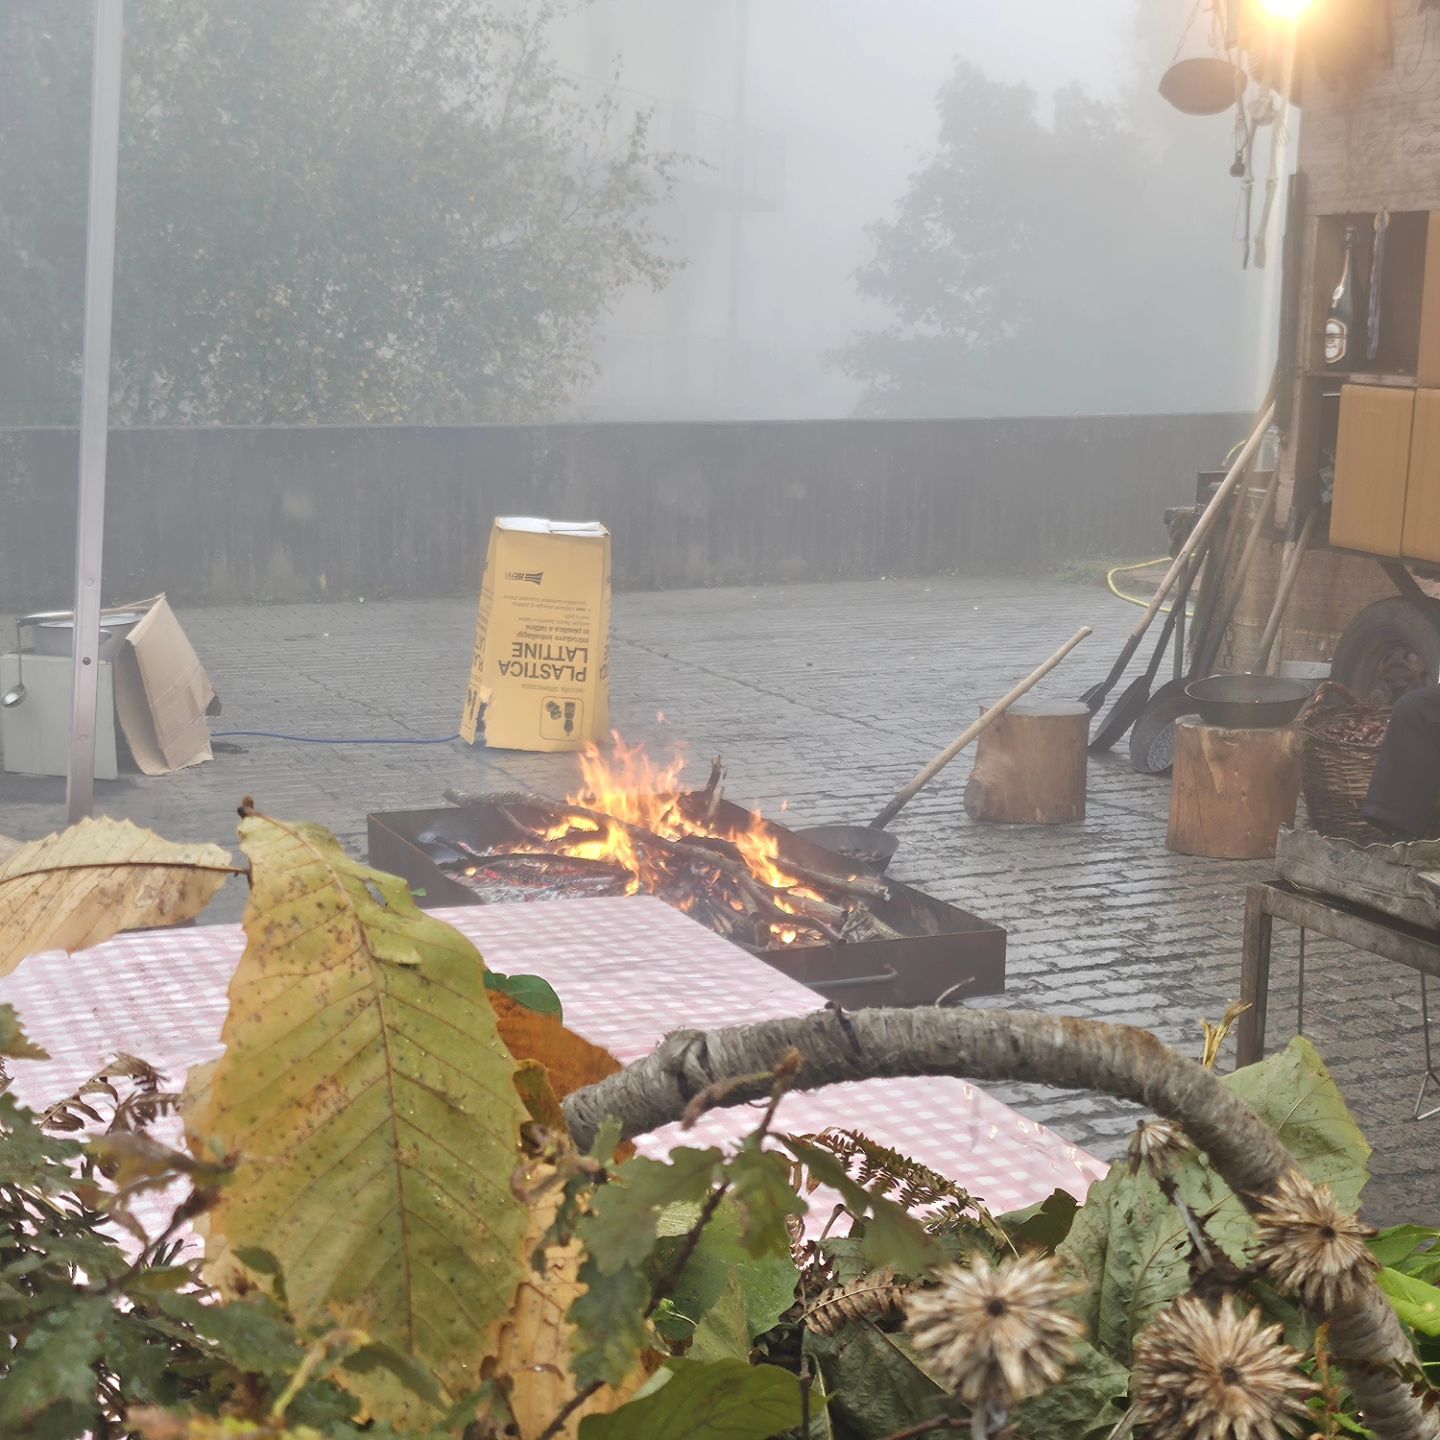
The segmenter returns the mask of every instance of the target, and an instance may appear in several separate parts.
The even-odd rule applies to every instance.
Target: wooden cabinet
[[[1406,557],[1440,563],[1440,389],[1420,389],[1416,395],[1412,432],[1402,549]]]
[[[1405,525],[1408,475],[1416,391],[1410,388],[1348,385],[1342,389],[1336,454],[1334,496],[1329,535],[1331,545],[1387,557],[1400,557]]]
[[[1440,387],[1440,214],[1429,213],[1420,310],[1417,370],[1418,384],[1422,387]]]

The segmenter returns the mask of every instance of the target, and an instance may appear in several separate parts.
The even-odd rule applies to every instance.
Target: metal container
[[[880,920],[903,933],[903,939],[854,941],[838,945],[775,946],[759,955],[766,963],[847,1008],[930,1005],[949,992],[965,998],[1004,992],[1006,931],[968,912],[891,880],[889,900],[871,902],[870,908]],[[434,857],[447,857],[440,836],[484,850],[513,838],[514,831],[491,805],[370,814],[368,818],[368,861],[377,868],[401,877],[423,894],[417,898],[423,907],[482,904],[476,895],[447,874]],[[762,822],[777,840],[780,856],[812,869],[842,874],[854,873],[843,857],[810,843],[784,827]],[[715,826],[718,832],[742,833],[756,824],[754,814],[724,800],[716,809]]]
[[[1211,675],[1186,686],[1185,694],[1195,703],[1195,709],[1206,724],[1235,729],[1280,727],[1293,721],[1311,695],[1313,687],[1304,680],[1249,674]]]
[[[72,656],[74,647],[74,612],[57,611],[53,612],[37,612],[21,618],[17,624],[26,652],[44,656]],[[144,616],[141,611],[115,611],[101,614],[99,660],[111,659],[125,637]],[[28,645],[24,639],[25,631],[30,635]]]

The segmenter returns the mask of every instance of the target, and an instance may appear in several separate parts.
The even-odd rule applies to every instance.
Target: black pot
[[[1270,728],[1290,724],[1312,694],[1312,686],[1300,680],[1249,674],[1222,674],[1191,682],[1184,691],[1194,703],[1195,709],[1205,723],[1226,728]]]

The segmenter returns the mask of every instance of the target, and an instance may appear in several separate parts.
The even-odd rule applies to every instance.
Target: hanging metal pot
[[[1246,88],[1248,80],[1244,71],[1228,59],[1218,56],[1195,56],[1178,61],[1169,67],[1162,76],[1158,86],[1160,95],[1182,113],[1199,116],[1222,114],[1233,107]]]

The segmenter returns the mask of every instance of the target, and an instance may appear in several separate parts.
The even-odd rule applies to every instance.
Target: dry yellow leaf
[[[544,1252],[540,1268],[532,1270],[521,1284],[512,1313],[502,1331],[493,1363],[487,1370],[508,1380],[510,1405],[519,1440],[537,1440],[577,1391],[569,1363],[575,1328],[566,1319],[570,1306],[585,1288],[577,1279],[584,1252],[577,1239],[564,1246],[551,1245]],[[558,1440],[576,1440],[581,1421],[588,1415],[608,1413],[631,1399],[647,1377],[643,1365],[620,1387],[604,1387],[575,1409],[557,1435]],[[562,1197],[559,1186],[549,1189],[531,1208],[526,1250],[533,1255],[553,1222]]]
[[[26,956],[50,949],[82,950],[123,931],[179,924],[200,914],[231,874],[238,873],[228,852],[213,844],[176,844],[124,820],[96,818],[82,821],[64,831],[19,847],[0,867],[0,975],[9,974]]]
[[[353,861],[326,830],[249,813],[241,825],[241,843],[251,862],[252,888],[245,919],[248,944],[231,981],[224,1053],[211,1075],[194,1077],[186,1128],[200,1153],[236,1156],[236,1173],[208,1218],[207,1259],[218,1284],[251,1249],[267,1251],[280,1263],[289,1307],[302,1328],[353,1327],[412,1357],[437,1377],[449,1403],[477,1388],[477,1359],[494,1343],[526,1272],[527,1209],[510,1188],[526,1113],[514,1086],[516,1065],[499,1039],[479,954],[464,936],[418,909],[403,882]],[[424,1421],[426,1406],[386,1371],[338,1376],[379,1417],[400,1425]]]
[[[517,1061],[536,1060],[546,1067],[555,1095],[562,1100],[574,1091],[618,1072],[623,1066],[611,1053],[566,1028],[556,1015],[529,1009],[504,992],[490,991],[490,997],[502,1039]]]

